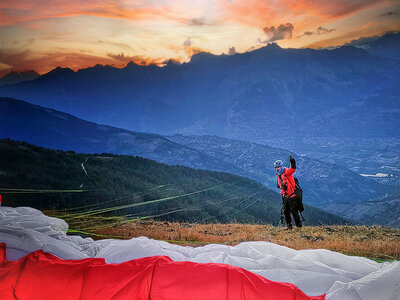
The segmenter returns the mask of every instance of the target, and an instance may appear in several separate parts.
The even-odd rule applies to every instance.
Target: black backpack
[[[302,212],[304,211],[304,207],[302,201],[302,190],[299,184],[298,178],[294,177],[295,185],[295,190],[294,192],[297,198],[298,202],[298,208],[300,212]]]

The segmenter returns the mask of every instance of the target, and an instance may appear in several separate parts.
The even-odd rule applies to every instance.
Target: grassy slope
[[[269,225],[223,224],[190,224],[159,222],[152,220],[146,220],[131,223],[116,227],[110,227],[97,230],[97,234],[106,236],[110,235],[122,238],[129,238],[141,236],[178,243],[182,245],[197,246],[213,243],[221,243],[233,245],[246,241],[267,241],[282,245],[299,250],[304,249],[327,249],[340,252],[349,255],[354,255],[387,260],[400,259],[400,229],[377,226],[306,226],[300,229],[287,230]]]

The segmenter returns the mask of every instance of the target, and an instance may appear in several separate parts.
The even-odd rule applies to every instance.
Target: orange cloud
[[[241,1],[217,0],[224,9],[225,13],[225,18],[232,21],[243,23],[248,25],[262,28],[269,24],[272,24],[278,21],[280,6],[278,5],[274,5],[268,1],[254,0]]]
[[[76,0],[64,1],[54,0],[50,2],[45,0],[40,6],[40,1],[24,0],[2,0],[0,6],[0,26],[7,26],[26,23],[27,22],[42,20],[46,19],[61,18],[79,16],[92,16],[106,18],[134,20],[149,19],[159,17],[174,18],[182,22],[182,18],[174,16],[173,12],[166,6],[149,6],[135,5],[132,1],[125,5],[122,1],[82,1]]]
[[[283,23],[290,22],[296,24],[293,19],[300,16],[309,17],[315,17],[319,18],[319,22],[326,22],[335,20],[352,14],[372,6],[382,3],[387,2],[386,0],[282,0],[278,1],[268,0],[249,0],[245,1],[237,0],[217,0],[224,8],[227,12],[227,16],[232,20],[253,26],[257,26],[261,28],[272,25],[277,26]]]
[[[238,22],[254,28],[259,28],[260,36],[256,39],[260,42],[267,42],[272,40],[276,40],[275,35],[279,38],[281,44],[291,47],[302,47],[306,46],[303,41],[297,39],[301,37],[306,36],[315,41],[310,44],[311,47],[317,46],[327,45],[328,40],[320,40],[325,38],[320,35],[330,33],[333,37],[330,41],[337,41],[344,42],[356,38],[354,29],[347,25],[347,28],[338,26],[341,24],[350,24],[350,17],[354,18],[354,22],[358,27],[372,21],[368,19],[367,14],[362,15],[361,12],[387,7],[387,10],[394,9],[393,5],[395,1],[391,0],[278,0],[249,0],[245,1],[237,0],[217,0],[220,4],[226,10],[225,15],[229,21]],[[295,38],[291,40],[291,35],[289,31],[283,37],[288,38],[283,41],[280,35],[275,34],[277,30],[283,24],[293,24],[291,31],[295,34]],[[377,27],[380,25],[376,23],[369,27],[368,33],[365,31],[361,34],[376,33]],[[346,19],[346,23],[339,23]],[[271,29],[266,32],[265,28]],[[386,28],[389,30],[394,28]]]
[[[326,20],[336,19],[342,17],[352,14],[361,10],[380,3],[386,2],[386,0],[282,0],[281,2],[284,6],[297,14],[302,14],[316,16]]]
[[[271,42],[284,39],[288,39],[292,38],[292,33],[294,29],[293,25],[290,23],[286,23],[288,24],[283,24],[279,25],[276,29],[274,26],[270,27],[266,27],[263,29],[264,33],[268,36],[266,41],[261,41],[261,39],[260,38],[259,42],[264,43]]]
[[[9,66],[15,69],[32,68],[42,73],[58,66],[66,66],[75,69],[83,68],[100,63],[121,66],[132,60],[140,64],[148,64],[153,63],[161,65],[170,58],[181,61],[188,61],[189,57],[199,52],[219,53],[233,46],[240,52],[260,47],[262,42],[278,41],[282,47],[321,47],[342,44],[363,35],[368,36],[384,31],[396,29],[395,19],[390,12],[398,11],[394,0],[200,0],[194,1],[170,0],[166,1],[130,0],[1,0],[0,5],[0,28],[5,33],[2,41],[3,53],[0,52],[0,66],[3,70]],[[196,44],[191,39],[186,37],[194,37]],[[379,13],[388,17],[378,17]],[[80,18],[67,19],[76,16]]]

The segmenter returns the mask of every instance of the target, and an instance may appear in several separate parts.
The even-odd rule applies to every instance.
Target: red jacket
[[[293,174],[296,170],[297,169],[289,168],[284,168],[284,172],[279,176],[277,173],[276,175],[278,179],[278,185],[280,186],[282,195],[287,197],[292,198],[296,196],[294,193],[295,187],[295,183],[294,179]],[[282,187],[282,182],[286,185],[287,189],[285,191]],[[281,179],[282,177],[282,181],[281,183]]]

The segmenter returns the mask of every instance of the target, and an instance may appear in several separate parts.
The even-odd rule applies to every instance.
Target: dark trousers
[[[297,226],[301,226],[301,223],[298,210],[298,201],[297,197],[290,198],[284,197],[282,197],[283,203],[283,210],[286,222],[286,225],[290,225],[292,224],[291,219],[291,213],[293,216],[294,221],[296,225]]]

